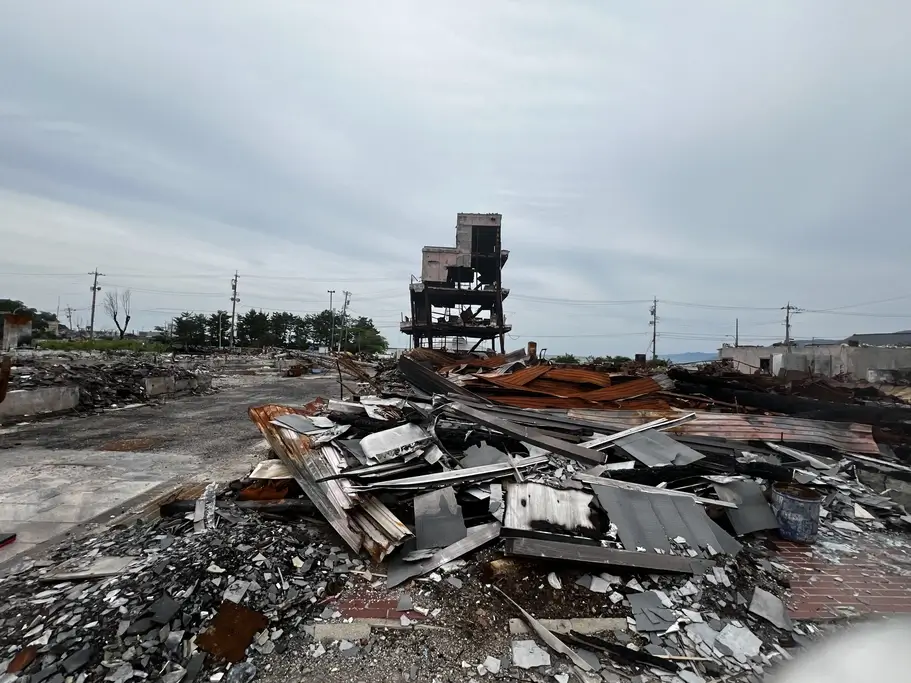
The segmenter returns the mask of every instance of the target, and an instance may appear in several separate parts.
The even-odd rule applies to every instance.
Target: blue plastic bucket
[[[799,543],[810,544],[815,542],[818,532],[821,506],[824,496],[815,490],[803,486],[792,484],[773,484],[771,491],[771,505],[779,525],[779,534],[783,539]]]

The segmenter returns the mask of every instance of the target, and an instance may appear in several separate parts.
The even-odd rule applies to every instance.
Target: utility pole
[[[735,345],[734,343],[735,348],[739,346],[739,318],[736,318],[735,321]]]
[[[785,322],[785,341],[784,341],[786,348],[790,349],[791,341],[791,336],[790,332],[791,328],[791,318],[792,312],[797,313],[801,311],[797,306],[792,306],[789,301],[786,306],[780,309],[786,311]]]
[[[330,298],[330,340],[328,349],[331,354],[334,344],[334,330],[335,324],[333,303],[332,303],[335,290],[326,290]]]
[[[92,292],[92,299],[89,330],[89,335],[90,339],[94,339],[94,323],[97,291],[101,289],[98,285],[98,277],[105,275],[103,273],[99,273],[97,267],[96,267],[95,271],[87,274],[94,275],[93,284],[90,288]]]
[[[351,292],[343,289],[343,293],[345,297],[343,305],[342,318],[342,330],[338,344],[338,350],[341,351],[344,343],[347,339],[346,335],[347,331],[347,307],[350,301]]]
[[[73,311],[72,307],[68,305],[65,310],[68,322],[68,328],[72,333],[73,329],[72,322],[72,317]]]
[[[231,299],[232,305],[230,331],[230,349],[233,351],[235,344],[235,332],[236,310],[236,304],[241,300],[237,297],[238,273],[236,270],[235,275],[231,281],[232,294]]]
[[[218,347],[220,351],[222,348],[222,323],[223,315],[219,310],[218,315]]]
[[[657,300],[656,296],[653,300],[653,305],[650,309],[650,313],[652,318],[649,324],[652,326],[652,362],[657,360],[656,342],[657,336]]]

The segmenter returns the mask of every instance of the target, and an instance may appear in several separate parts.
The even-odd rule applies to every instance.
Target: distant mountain
[[[715,360],[719,357],[717,352],[685,352],[687,353],[671,354],[664,357],[670,362],[680,364]]]

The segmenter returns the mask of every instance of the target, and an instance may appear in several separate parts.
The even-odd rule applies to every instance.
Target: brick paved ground
[[[792,619],[819,620],[874,613],[911,613],[911,545],[882,533],[871,533],[824,539],[819,540],[850,547],[845,548],[829,545],[806,546],[776,539],[771,543],[777,552],[771,559],[789,567],[792,595],[788,605]]]

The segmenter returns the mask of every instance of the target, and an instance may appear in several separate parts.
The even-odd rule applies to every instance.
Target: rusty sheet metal
[[[196,639],[197,646],[204,651],[232,663],[240,662],[244,659],[246,650],[256,633],[266,628],[270,621],[263,614],[236,604],[226,599],[221,605],[212,622]]]
[[[587,386],[563,381],[551,380],[549,373],[546,377],[536,379],[528,384],[527,388],[541,391],[545,391],[553,395],[560,396],[574,396],[582,392],[587,390]]]
[[[350,480],[338,476],[347,463],[338,448],[330,443],[315,449],[307,436],[272,423],[276,417],[289,414],[314,414],[322,404],[319,399],[302,408],[274,405],[251,407],[248,411],[252,421],[258,426],[273,449],[292,474],[305,494],[335,530],[356,553],[365,548],[376,562],[380,562],[390,551],[404,540],[403,526],[388,509],[377,501],[363,499],[351,491]]]
[[[829,446],[842,451],[879,456],[880,452],[870,425],[832,422],[791,417],[735,414],[693,411],[698,416],[695,420],[671,429],[670,432],[685,435],[724,438],[736,441],[758,441],[811,443]],[[570,417],[602,423],[609,427],[623,429],[641,424],[662,417],[678,417],[683,413],[672,410],[615,411],[583,409],[571,409],[566,413]]]
[[[546,375],[546,379],[582,384],[591,384],[602,387],[611,386],[611,379],[609,374],[601,372],[579,368],[551,368]]]
[[[593,401],[613,401],[647,395],[660,391],[661,387],[654,379],[646,377],[621,383],[595,390],[577,394],[577,397]]]
[[[473,376],[485,379],[492,378],[496,379],[496,385],[503,387],[521,387],[549,372],[552,368],[542,365],[521,369],[509,374],[478,373]]]
[[[639,399],[631,399],[621,402],[596,403],[576,397],[564,398],[549,396],[538,396],[529,394],[521,395],[502,395],[486,394],[485,398],[496,403],[518,408],[539,409],[578,409],[582,410],[589,409],[598,412],[605,410],[609,411],[668,410],[668,405],[665,401],[655,398],[647,397]]]

